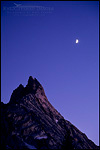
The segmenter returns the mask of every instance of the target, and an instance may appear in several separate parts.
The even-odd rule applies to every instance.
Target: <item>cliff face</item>
[[[73,125],[68,121],[64,119],[64,118],[49,102],[45,94],[44,90],[42,86],[37,80],[38,79],[33,79],[30,75],[28,82],[28,83],[25,88],[20,84],[18,88],[14,90],[11,96],[10,102],[7,104],[3,104],[1,101],[1,147],[4,149],[25,149],[23,148],[30,149],[82,149],[98,149],[98,145],[97,147],[92,141],[88,139],[86,135],[80,131]]]

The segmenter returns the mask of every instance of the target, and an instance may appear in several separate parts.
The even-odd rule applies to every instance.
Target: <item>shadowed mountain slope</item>
[[[98,145],[97,147],[92,141],[88,139],[86,135],[79,130],[72,124],[69,121],[65,120],[63,116],[51,105],[46,96],[44,90],[42,86],[37,80],[37,79],[30,76],[28,80],[28,83],[25,88],[22,84],[18,85],[20,86],[14,90],[11,96],[10,101],[8,104],[3,104],[5,103],[1,102],[1,147],[4,149],[69,149],[67,150],[74,149],[98,149]]]

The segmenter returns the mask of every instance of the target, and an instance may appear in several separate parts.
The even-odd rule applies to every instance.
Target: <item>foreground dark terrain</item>
[[[30,75],[28,82],[28,83],[25,88],[24,86],[20,84],[18,88],[14,90],[11,96],[10,102],[7,104],[3,104],[5,103],[1,102],[1,145],[0,147],[3,149],[65,149],[69,150],[74,149],[98,149],[98,145],[97,147],[92,141],[88,139],[86,135],[80,131],[72,124],[68,121],[64,119],[64,118],[49,102],[45,94],[44,90],[42,86],[37,80],[38,79],[33,79]]]

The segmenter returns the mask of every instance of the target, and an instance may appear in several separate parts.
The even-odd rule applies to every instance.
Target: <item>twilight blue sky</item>
[[[21,82],[25,87],[30,75],[38,79],[44,88],[46,95],[53,106],[63,115],[65,119],[70,121],[72,123],[98,145],[99,145],[99,2],[97,1],[31,1],[2,1],[1,4],[1,100],[5,103],[9,102],[12,91],[19,86]],[[75,41],[77,37],[80,43],[76,44]],[[20,4],[22,5],[15,5]]]

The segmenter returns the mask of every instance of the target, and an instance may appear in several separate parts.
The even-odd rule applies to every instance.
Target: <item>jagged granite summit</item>
[[[44,90],[42,86],[37,80],[37,79],[30,76],[28,82],[28,83],[25,88],[22,84],[18,85],[20,86],[14,90],[11,96],[10,101],[8,104],[3,104],[5,103],[1,102],[1,145],[0,147],[3,149],[65,149],[69,150],[74,149],[99,149],[92,141],[88,139],[86,135],[79,130],[72,124],[68,121],[64,119],[64,118],[49,102],[45,94]]]

